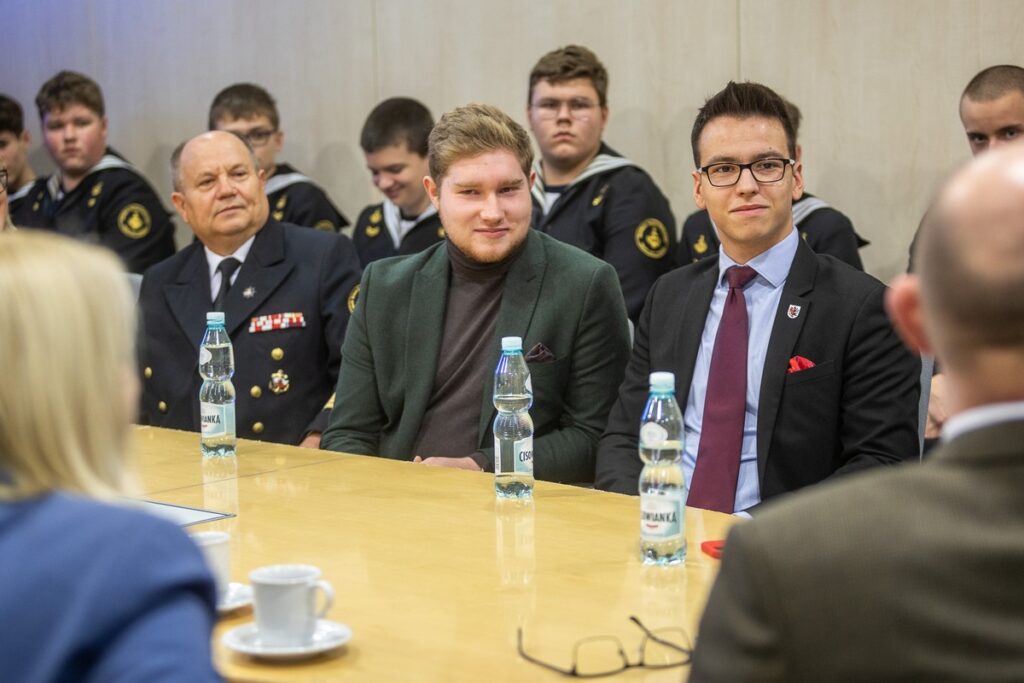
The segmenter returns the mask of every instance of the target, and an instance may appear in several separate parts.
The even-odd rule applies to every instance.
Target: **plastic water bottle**
[[[236,452],[235,390],[231,381],[234,370],[234,362],[232,344],[225,327],[225,317],[223,312],[207,312],[207,329],[201,342],[199,360],[199,372],[204,380],[199,394],[201,425],[201,451],[204,456],[234,456]]]
[[[650,394],[642,416],[639,435],[639,454],[645,465],[639,479],[641,516],[640,543],[642,560],[646,564],[668,565],[683,562],[686,552],[684,508],[687,494],[682,466],[683,442],[683,425],[682,414],[674,396],[675,374],[666,372],[650,373]]]
[[[496,493],[499,497],[520,498],[531,497],[534,485],[533,468],[533,422],[528,411],[532,405],[533,395],[529,372],[522,351],[522,341],[520,337],[503,337],[502,342],[502,353],[495,372],[493,401],[498,413],[493,425]]]

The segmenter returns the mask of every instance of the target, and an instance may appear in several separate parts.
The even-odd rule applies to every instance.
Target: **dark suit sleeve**
[[[569,380],[564,390],[561,427],[534,439],[534,476],[539,479],[563,482],[588,482],[593,480],[595,451],[629,355],[628,327],[623,299],[613,270],[604,266],[596,270],[588,287],[574,339]],[[493,447],[481,449],[493,472]]]
[[[324,341],[328,351],[327,371],[332,385],[337,385],[341,362],[341,348],[351,319],[348,304],[360,282],[361,268],[355,248],[348,236],[337,235],[335,247],[328,252],[321,266],[319,294],[321,314],[323,320]],[[325,406],[307,427],[306,432],[323,432],[327,425],[331,410]]]
[[[879,464],[894,464],[918,456],[918,411],[920,392],[920,361],[904,347],[886,316],[883,303],[885,286],[878,282],[865,297],[859,309],[848,341],[843,373],[840,430],[842,452],[837,474],[848,473]]]
[[[372,281],[373,263],[364,272],[360,286],[359,295],[347,329],[341,351],[343,356],[335,394],[335,400],[328,426],[321,439],[321,449],[365,455],[377,455],[379,450],[379,436],[383,428],[385,419],[377,384],[373,352],[368,335],[367,314],[372,296]]]
[[[169,216],[153,190],[143,178],[131,171],[123,170],[104,176],[104,186],[98,211],[98,217],[101,242],[119,254],[131,272],[142,273],[149,267],[174,254],[175,246],[173,238],[174,228]]]
[[[809,214],[798,227],[802,237],[806,234],[806,241],[815,253],[831,255],[859,270],[863,270],[863,265],[859,255],[858,238],[851,221],[845,215],[831,208],[821,208]]]
[[[609,415],[607,426],[598,446],[595,479],[595,488],[624,494],[637,495],[639,475],[643,466],[638,454],[638,433],[640,417],[648,395],[650,367],[649,356],[649,338],[651,319],[651,301],[655,298],[658,287],[657,283],[649,295],[634,334],[633,347],[623,382],[619,388],[618,395]]]
[[[648,291],[656,279],[674,267],[676,250],[675,221],[667,201],[648,175],[634,169],[626,169],[616,175],[604,200],[607,204],[604,219],[604,250],[601,257],[616,269],[629,317],[633,320],[637,319]],[[643,224],[649,226],[638,235]],[[651,237],[657,231],[658,238]],[[649,236],[646,242],[643,235]]]
[[[782,635],[781,615],[786,614],[780,602],[783,598],[773,578],[772,567],[767,566],[757,544],[760,540],[752,524],[735,526],[728,537],[720,571],[713,587],[701,622],[689,678],[690,683],[731,683],[737,681],[752,683],[769,683],[789,680],[781,645]]]

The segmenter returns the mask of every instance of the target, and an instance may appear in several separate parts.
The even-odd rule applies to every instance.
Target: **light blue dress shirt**
[[[718,283],[714,291],[705,324],[684,411],[684,445],[683,466],[687,489],[691,484],[700,440],[708,377],[715,341],[729,288],[725,276],[726,269],[736,265],[749,265],[759,274],[744,289],[749,327],[747,361],[747,386],[743,436],[734,508],[735,513],[745,510],[761,502],[757,462],[757,414],[764,361],[783,287],[799,245],[799,236],[795,229],[783,240],[745,264],[737,264],[721,249],[719,253]]]

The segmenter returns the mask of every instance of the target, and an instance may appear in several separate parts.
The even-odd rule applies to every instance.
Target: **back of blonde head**
[[[125,475],[124,460],[129,424],[133,416],[136,378],[134,372],[134,305],[124,272],[116,258],[105,250],[46,233],[23,231],[0,238],[0,352],[9,362],[0,385],[0,498],[18,498],[58,489],[103,498],[125,492],[129,478]]]

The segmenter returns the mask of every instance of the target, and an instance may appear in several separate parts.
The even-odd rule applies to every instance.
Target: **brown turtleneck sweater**
[[[430,400],[413,447],[413,455],[426,456],[461,457],[477,454],[480,444],[478,431],[483,397],[481,392],[489,374],[495,370],[487,364],[507,272],[523,250],[525,241],[502,262],[483,264],[473,261],[448,241],[446,247],[451,269],[445,311],[443,336]],[[481,453],[475,460],[486,462]]]

